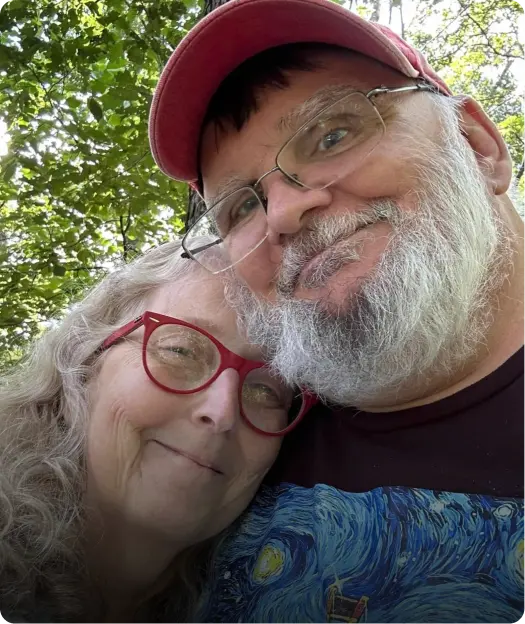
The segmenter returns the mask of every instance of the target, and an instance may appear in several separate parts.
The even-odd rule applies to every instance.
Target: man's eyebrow
[[[285,115],[278,120],[276,127],[279,132],[293,132],[297,130],[306,122],[326,107],[334,103],[345,96],[357,90],[355,85],[350,85],[333,85],[323,87],[299,105],[291,110]]]
[[[222,199],[232,192],[244,186],[252,184],[252,180],[243,179],[236,174],[231,174],[226,177],[220,182],[215,190],[214,195],[206,198],[206,204],[208,208]]]
[[[345,96],[360,89],[355,85],[345,84],[341,85],[332,85],[326,86],[320,89],[307,99],[278,120],[276,127],[279,132],[285,131],[291,133],[295,131],[324,108],[334,103]],[[231,174],[220,182],[213,195],[206,199],[206,204],[208,208],[216,203],[225,197],[230,193],[244,186],[252,185],[256,180],[242,178],[235,174]]]

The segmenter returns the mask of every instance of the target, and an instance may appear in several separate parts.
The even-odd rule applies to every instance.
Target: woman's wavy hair
[[[0,380],[0,611],[12,621],[100,621],[104,611],[89,580],[83,555],[85,470],[84,454],[88,416],[87,383],[97,370],[98,350],[105,338],[123,324],[144,311],[148,297],[162,285],[183,279],[196,271],[196,262],[181,258],[181,246],[179,241],[163,244],[106,276],[81,302],[74,305],[63,320],[34,343],[25,359]],[[174,567],[174,574],[183,585],[173,586],[169,595],[154,597],[155,621],[162,621],[161,609],[167,616],[183,622],[188,616],[210,549],[200,544],[178,558],[180,565]]]

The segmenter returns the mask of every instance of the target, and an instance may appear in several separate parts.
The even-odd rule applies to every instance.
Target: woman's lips
[[[182,456],[186,458],[201,467],[209,470],[216,474],[225,474],[217,467],[213,463],[182,450],[167,444],[158,440],[152,440],[166,449],[172,452]]]

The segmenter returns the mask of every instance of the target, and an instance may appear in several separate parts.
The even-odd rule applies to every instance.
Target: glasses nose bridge
[[[275,172],[279,172],[286,177],[286,175],[282,169],[276,164],[275,166],[261,176],[253,186],[254,190],[257,194],[263,206],[265,213],[267,213],[267,194],[264,190],[261,183],[269,176]]]
[[[275,166],[266,172],[258,179],[254,185],[254,188],[261,186],[262,181],[270,175],[275,172],[279,171],[284,174],[281,169],[278,165],[275,165]]]
[[[304,185],[298,180],[288,174],[277,164],[273,168],[263,174],[257,181],[253,186],[253,189],[257,195],[263,206],[266,215],[268,211],[268,195],[262,187],[261,182],[273,173],[280,172],[284,179],[291,182],[295,183],[299,187],[304,188]]]
[[[235,353],[223,345],[223,348],[221,356],[221,364],[219,368],[217,376],[229,369],[236,371],[241,385],[247,373],[246,368],[250,368],[250,361]]]

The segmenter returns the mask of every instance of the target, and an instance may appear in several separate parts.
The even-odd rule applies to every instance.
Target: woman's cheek
[[[92,413],[87,442],[87,463],[89,479],[99,501],[114,506],[119,506],[125,497],[129,482],[139,471],[143,447],[142,430],[134,424],[125,406],[117,402],[105,407],[99,404],[97,409]]]
[[[245,449],[243,455],[247,460],[249,467],[248,469],[255,479],[262,479],[271,467],[275,461],[279,452],[282,442],[282,437],[276,437],[266,436],[257,433],[250,430],[246,432],[243,445]]]

